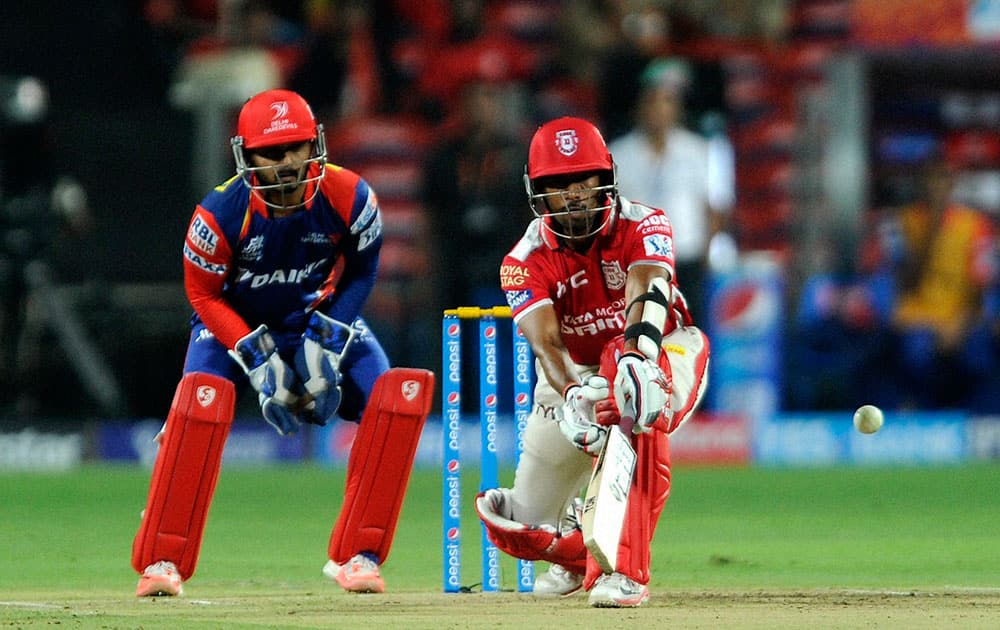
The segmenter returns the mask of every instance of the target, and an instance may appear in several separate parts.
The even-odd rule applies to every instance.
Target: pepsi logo
[[[447,462],[446,468],[449,473],[455,473],[459,472],[460,468],[460,462],[456,459],[452,459]]]
[[[460,398],[460,394],[457,392],[452,392],[448,394],[447,399],[448,404],[453,405],[459,404]]]
[[[529,398],[528,394],[524,393],[520,393],[516,396],[515,401],[517,405],[523,405],[528,404]]]
[[[483,333],[486,339],[494,339],[496,336],[496,330],[495,326],[487,326]]]
[[[493,394],[488,394],[484,399],[484,404],[488,407],[495,407],[497,404],[497,395]]]
[[[450,338],[457,338],[460,333],[460,325],[456,323],[448,325],[446,333]]]
[[[762,331],[774,324],[780,310],[780,306],[776,297],[762,286],[752,282],[743,282],[727,288],[720,293],[713,310],[721,330],[749,333]]]
[[[447,539],[450,541],[457,541],[460,537],[460,531],[458,527],[453,527],[448,529],[447,534]]]

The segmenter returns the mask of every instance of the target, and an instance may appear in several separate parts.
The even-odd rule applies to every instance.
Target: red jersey
[[[596,238],[586,253],[579,254],[561,245],[552,233],[543,226],[541,218],[530,223],[524,235],[504,259],[500,271],[500,285],[513,312],[515,322],[539,306],[551,304],[560,323],[562,339],[573,361],[582,365],[598,365],[603,346],[624,330],[626,301],[625,290],[627,273],[634,264],[654,264],[668,269],[674,285],[675,281],[672,227],[666,215],[661,210],[619,198],[618,208],[610,223]]]

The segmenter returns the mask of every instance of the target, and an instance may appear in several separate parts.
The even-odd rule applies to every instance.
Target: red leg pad
[[[642,584],[648,584],[650,577],[650,548],[658,520],[668,498],[670,489],[669,436],[662,430],[656,429],[647,434],[633,436],[632,442],[637,454],[636,470],[631,485],[615,570]],[[588,591],[602,572],[596,561],[588,554],[585,587]]]
[[[189,579],[195,571],[207,515],[217,480],[224,447],[233,418],[235,403],[235,390],[232,381],[210,374],[193,372],[184,376],[177,388],[165,426],[165,432],[152,473],[150,488],[142,522],[133,543],[132,566],[140,573],[150,564],[163,560],[174,562],[183,580]]]
[[[328,557],[336,563],[344,565],[355,555],[364,552],[374,554],[380,563],[384,563],[388,556],[405,493],[415,453],[425,420],[431,408],[434,389],[434,374],[426,370],[407,368],[392,368],[377,379],[362,417],[349,458],[344,503],[329,542]]]

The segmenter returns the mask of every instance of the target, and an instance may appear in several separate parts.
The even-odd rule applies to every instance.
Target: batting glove
[[[300,423],[292,410],[301,402],[294,390],[301,390],[301,385],[293,370],[280,357],[276,351],[276,345],[266,326],[262,325],[239,340],[229,354],[243,369],[249,378],[249,382],[258,393],[258,398],[264,419],[282,435],[294,433],[298,428]]]
[[[636,352],[627,352],[617,361],[617,373],[614,384],[614,397],[623,418],[629,418],[634,421],[633,432],[649,433],[661,413],[669,413],[668,407],[672,386],[663,371],[655,362]]]
[[[323,425],[333,418],[340,405],[342,397],[340,364],[354,336],[354,331],[352,327],[318,312],[313,312],[303,335],[303,343],[296,352],[294,362],[297,374],[303,381],[306,390],[311,396],[313,400],[306,405],[307,417],[310,422]]]
[[[607,428],[599,425],[594,420],[594,404],[610,395],[608,383],[604,377],[595,375],[587,378],[583,383],[569,385],[564,392],[564,403],[556,410],[560,429],[564,436],[580,450],[592,456],[597,456],[603,447],[607,437]]]

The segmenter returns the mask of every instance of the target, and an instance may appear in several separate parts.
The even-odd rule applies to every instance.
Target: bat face
[[[586,546],[605,573],[615,572],[618,548],[632,480],[636,463],[636,454],[628,438],[621,430],[611,430],[607,442],[596,462],[584,501],[581,525]]]

